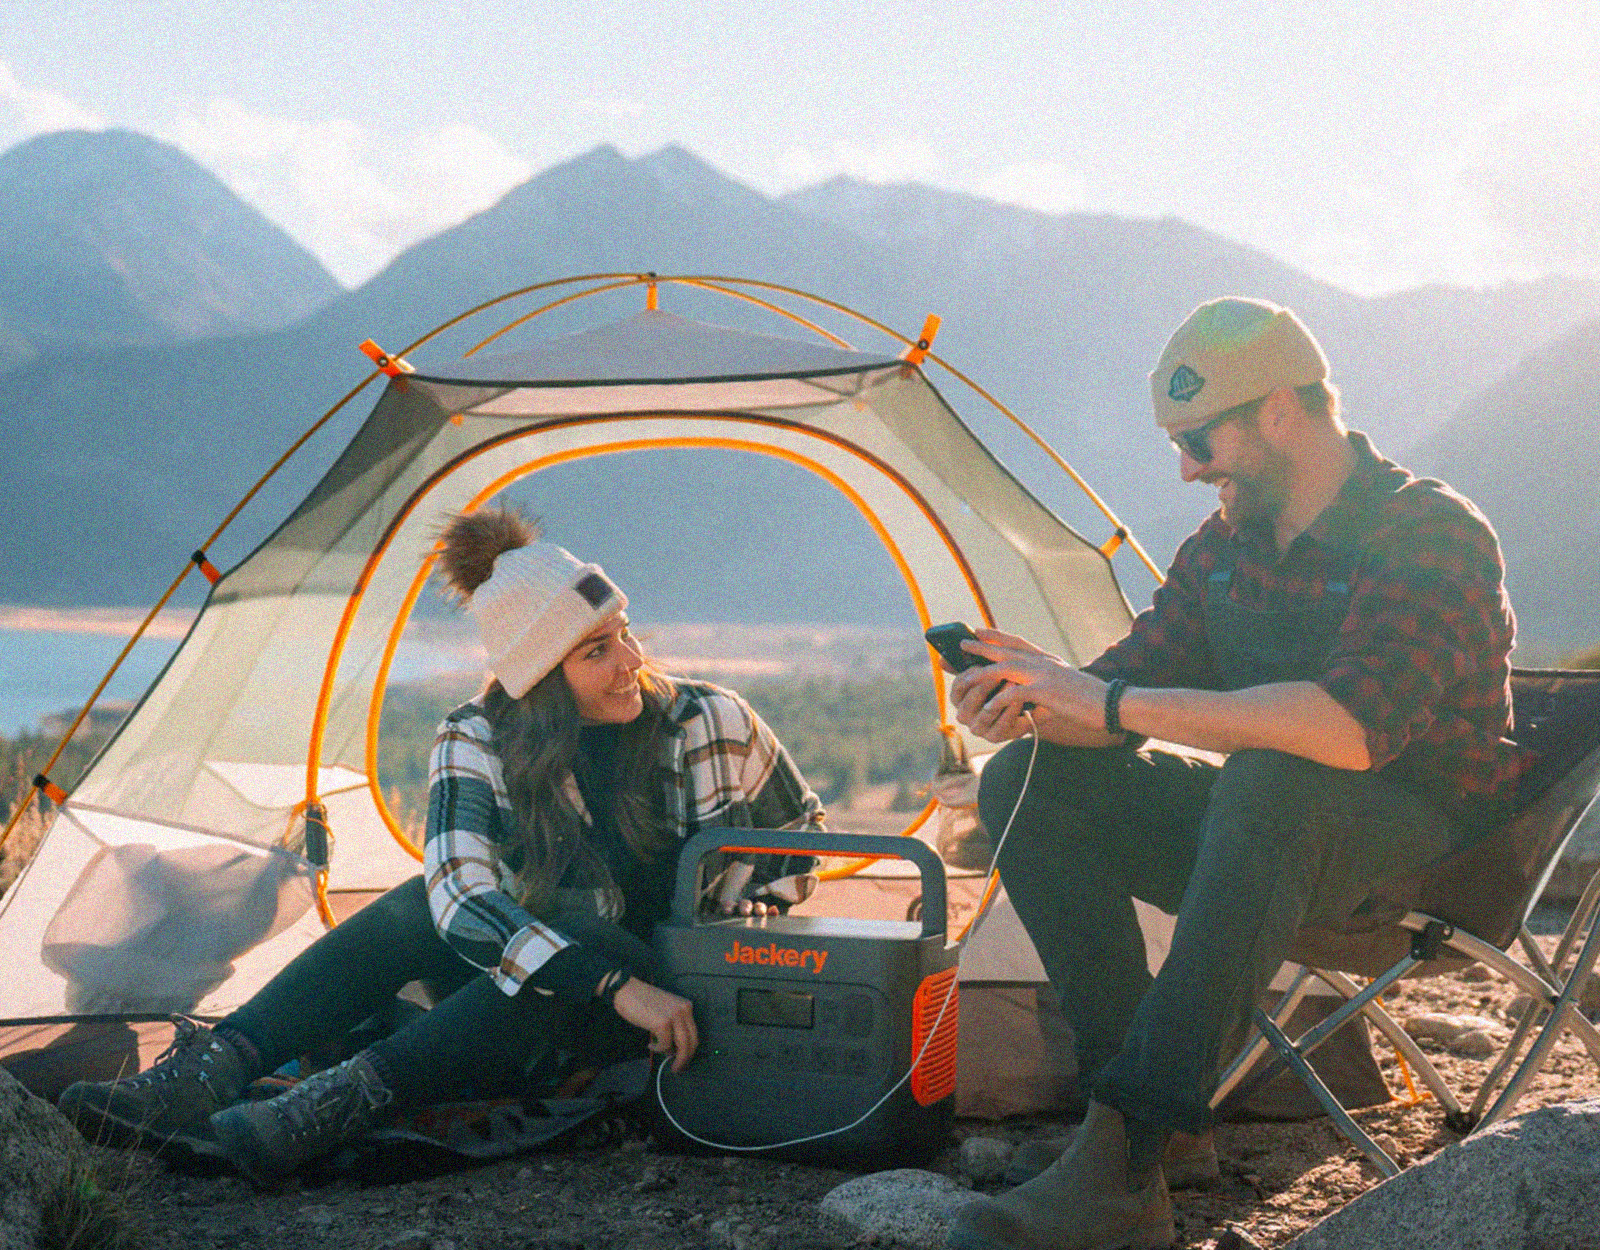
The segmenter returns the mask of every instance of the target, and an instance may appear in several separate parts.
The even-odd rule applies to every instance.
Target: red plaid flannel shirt
[[[1330,506],[1280,555],[1270,535],[1235,529],[1216,512],[1179,548],[1166,580],[1126,635],[1085,669],[1098,677],[1119,676],[1138,686],[1221,689],[1206,635],[1202,596],[1208,574],[1224,559],[1227,544],[1238,547],[1231,595],[1246,606],[1320,597],[1346,552],[1361,552],[1348,612],[1321,673],[1309,675],[1362,725],[1374,770],[1428,796],[1469,825],[1480,828],[1505,816],[1525,760],[1511,741],[1510,662],[1515,622],[1503,585],[1504,568],[1495,532],[1472,503],[1440,482],[1418,478],[1377,454],[1363,434],[1350,433],[1358,464]]]

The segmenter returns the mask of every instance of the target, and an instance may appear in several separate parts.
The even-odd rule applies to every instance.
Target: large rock
[[[1372,1189],[1289,1243],[1293,1250],[1363,1250],[1393,1244],[1401,1234],[1408,1250],[1593,1250],[1600,1242],[1595,1194],[1600,1193],[1600,1098],[1542,1108],[1491,1127]]]
[[[823,1214],[862,1238],[873,1237],[881,1244],[919,1249],[944,1246],[955,1212],[976,1195],[949,1177],[917,1169],[898,1169],[866,1175],[841,1184],[824,1196],[819,1207]]]
[[[29,1092],[5,1069],[0,1067],[0,1250],[31,1250],[36,1244],[44,1210],[62,1202],[79,1180],[92,1174],[92,1156],[86,1141],[54,1107]]]

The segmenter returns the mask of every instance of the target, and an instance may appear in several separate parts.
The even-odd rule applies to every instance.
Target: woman
[[[158,1146],[174,1141],[202,1153],[224,1153],[253,1176],[278,1175],[366,1130],[385,1111],[515,1089],[575,1051],[590,1067],[648,1049],[683,1070],[699,1043],[690,1002],[670,990],[649,942],[654,924],[669,913],[680,842],[709,827],[821,828],[821,806],[765,723],[733,692],[664,676],[648,664],[629,629],[626,597],[601,570],[546,542],[514,511],[490,510],[451,519],[440,537],[439,564],[450,593],[472,612],[490,661],[486,691],[445,718],[432,751],[423,873],[386,894],[307,948],[246,1004],[211,1029],[183,1020],[173,1045],[154,1067],[130,1079],[73,1085],[61,1097],[61,1108],[92,1137],[108,1128]],[[397,1031],[270,1100],[234,1105],[252,1080],[331,1042],[392,1005],[397,990],[416,979],[426,983],[438,1004]],[[765,858],[727,867],[718,896],[722,908],[755,915],[807,896],[815,883],[805,864]]]

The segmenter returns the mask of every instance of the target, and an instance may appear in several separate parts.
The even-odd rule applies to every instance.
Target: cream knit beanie
[[[472,592],[467,604],[477,623],[491,671],[512,698],[520,698],[561,662],[568,652],[598,625],[627,606],[627,598],[598,565],[584,563],[559,546],[538,540],[497,554],[490,576]]]

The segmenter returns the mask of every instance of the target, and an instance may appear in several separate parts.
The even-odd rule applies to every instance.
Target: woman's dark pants
[[[1429,803],[1370,773],[1343,771],[1270,750],[1237,751],[1220,767],[1156,751],[1065,748],[1041,742],[1030,785],[999,859],[1001,878],[1075,1029],[1081,1086],[1094,1098],[1153,1125],[1201,1133],[1213,1122],[1209,1102],[1227,1056],[1219,1053],[1226,1039],[1237,1038],[1303,922],[1341,920],[1354,912],[1376,882],[1439,858],[1461,843],[1465,833]],[[1024,739],[1001,750],[983,771],[979,811],[994,837],[1004,829],[1019,791],[1032,742]],[[1178,916],[1170,952],[1155,978],[1149,972],[1134,897]]]
[[[424,981],[438,1005],[368,1047],[401,1106],[491,1095],[518,1088],[526,1072],[553,1049],[580,1046],[613,1058],[630,1047],[642,1054],[641,1034],[621,1021],[607,1005],[568,1003],[527,986],[508,996],[484,973],[455,954],[433,925],[420,875],[394,888],[332,929],[306,949],[218,1027],[242,1032],[258,1050],[263,1071],[269,1072],[296,1057],[342,1039],[359,1024],[390,1009],[399,990],[412,981]],[[591,921],[596,931],[574,937],[598,942],[647,979],[660,978],[652,949],[616,926]]]

